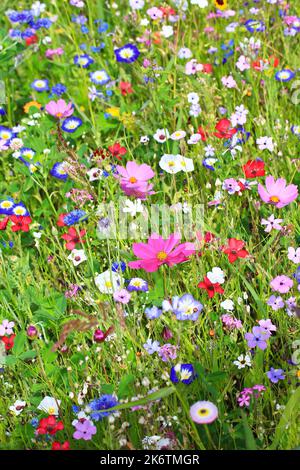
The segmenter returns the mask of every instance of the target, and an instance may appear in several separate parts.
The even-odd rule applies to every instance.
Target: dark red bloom
[[[76,244],[83,243],[87,242],[82,238],[86,233],[86,230],[82,230],[78,233],[74,227],[70,227],[68,231],[68,233],[62,235],[62,239],[66,240],[67,241],[66,246],[67,249],[71,251],[72,250],[76,247]]]
[[[94,333],[93,338],[95,342],[100,343],[105,341],[106,337],[114,331],[114,327],[112,326],[105,331],[104,331],[100,329],[96,329]]]
[[[264,167],[265,165],[263,161],[259,160],[250,160],[242,167],[246,178],[254,178],[265,175],[265,171]]]
[[[202,141],[206,141],[209,135],[207,131],[205,131],[200,125],[197,130],[197,133],[200,134],[201,138]]]
[[[228,255],[228,259],[230,263],[236,262],[235,261],[239,258],[244,258],[248,256],[249,255],[248,251],[244,249],[245,243],[244,241],[233,238],[229,238],[231,239],[228,239],[228,246],[222,248],[222,251]]]
[[[6,217],[0,221],[0,230],[5,230],[7,226],[9,219],[9,217]]]
[[[108,149],[112,155],[118,159],[119,160],[121,160],[121,156],[125,155],[127,152],[126,148],[121,146],[118,142],[112,146],[108,147]]]
[[[14,339],[16,335],[14,334],[13,334],[9,336],[4,336],[0,338],[5,345],[5,349],[8,350],[12,349],[14,345]]]
[[[125,96],[128,94],[132,94],[134,91],[130,82],[125,82],[121,81],[119,85],[120,90],[122,95]]]
[[[219,138],[223,138],[228,139],[232,137],[237,131],[236,129],[231,127],[231,123],[228,119],[224,118],[223,118],[216,124],[215,128],[217,131],[218,132],[214,132],[214,135]]]
[[[25,41],[27,46],[34,44],[38,42],[38,37],[35,35],[32,36],[25,39]]]
[[[13,225],[11,227],[12,231],[16,232],[17,231],[29,232],[29,225],[32,221],[31,217],[27,216],[21,216],[13,215],[9,217],[11,218],[10,219],[13,223]]]
[[[198,287],[206,290],[210,298],[214,297],[215,293],[219,293],[222,294],[224,293],[224,289],[221,287],[219,283],[213,283],[205,276],[203,281],[198,284]]]
[[[52,444],[52,450],[61,450],[63,451],[70,450],[70,445],[69,441],[65,441],[64,443],[61,443],[57,441],[54,441]]]
[[[54,415],[50,415],[46,418],[41,419],[37,428],[37,434],[41,435],[50,434],[48,435],[53,435],[57,432],[64,429],[64,426],[62,421],[57,421],[56,417]]]
[[[64,227],[62,226],[66,226],[66,223],[65,225],[63,218],[64,220],[64,218],[67,214],[68,213],[64,213],[60,214],[57,222],[57,226]]]

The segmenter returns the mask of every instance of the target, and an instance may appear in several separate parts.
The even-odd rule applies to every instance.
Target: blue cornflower
[[[31,159],[35,156],[36,152],[31,148],[29,148],[23,147],[20,151],[20,155],[23,157],[30,159]]]
[[[261,32],[265,31],[266,27],[264,22],[259,20],[253,19],[248,19],[244,24],[244,25],[249,32]]]
[[[147,292],[148,290],[148,282],[140,278],[135,277],[130,280],[128,285],[127,288],[127,289],[129,292],[134,291],[142,291]]]
[[[89,33],[89,30],[87,26],[83,25],[81,25],[81,32],[85,34]]]
[[[113,272],[124,272],[126,269],[126,263],[123,261],[119,262],[114,262],[113,261],[112,266],[111,268]]]
[[[15,204],[14,205],[11,212],[13,214],[11,215],[24,216],[28,216],[30,215],[24,203],[20,202]]]
[[[63,219],[64,223],[68,226],[75,225],[75,224],[84,220],[88,217],[86,217],[86,213],[84,210],[76,209],[65,215]]]
[[[173,312],[178,320],[190,320],[195,321],[198,319],[199,315],[203,308],[202,304],[193,298],[192,294],[185,294],[181,297],[176,296],[172,298],[172,302],[166,301],[163,302],[163,310],[166,311],[173,311]]]
[[[14,204],[14,200],[12,198],[8,197],[8,198],[0,200],[0,214],[7,215],[11,215]]]
[[[3,140],[7,142],[7,143],[13,138],[16,136],[16,133],[13,132],[13,130],[5,126],[0,126],[0,140]]]
[[[98,85],[104,85],[110,81],[110,77],[109,76],[105,70],[97,70],[99,71],[91,72],[90,74],[90,78],[92,82]]]
[[[146,317],[151,320],[155,319],[160,317],[162,313],[162,309],[157,308],[159,307],[153,306],[150,308],[146,308],[145,311]]]
[[[77,117],[72,116],[67,118],[63,121],[61,128],[66,132],[72,133],[76,131],[82,124],[82,120],[81,119]]]
[[[122,47],[114,50],[115,55],[116,59],[118,62],[131,63],[137,60],[140,54],[139,50],[138,49],[135,45],[131,44],[127,44]]]
[[[112,411],[104,411],[115,406],[119,403],[118,402],[115,396],[106,394],[108,395],[103,395],[89,403],[89,407],[90,407],[92,411],[91,414],[91,418],[96,421],[102,420],[104,417],[108,416],[114,412]]]
[[[278,71],[275,75],[275,79],[278,81],[284,82],[288,82],[289,81],[295,77],[295,72],[292,71],[288,69],[284,69],[280,71]]]
[[[35,429],[38,425],[39,423],[39,420],[36,418],[32,418],[32,421],[31,419],[30,423]]]
[[[6,116],[6,111],[4,107],[0,105],[0,115],[4,116],[5,114]]]
[[[216,158],[208,157],[209,158],[205,158],[202,162],[202,165],[206,168],[212,171],[215,171],[215,169],[213,165],[218,161]]]
[[[170,380],[174,383],[182,382],[183,383],[188,385],[192,383],[197,377],[197,375],[192,364],[177,364],[177,365],[171,368],[170,375]]]
[[[62,96],[61,95],[66,92],[67,88],[66,86],[60,83],[57,83],[59,84],[54,85],[51,90],[52,93],[58,96]]]

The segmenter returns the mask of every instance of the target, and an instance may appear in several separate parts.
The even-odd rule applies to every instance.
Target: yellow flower
[[[27,103],[23,106],[24,112],[29,113],[30,108],[33,107],[40,109],[42,106],[41,104],[35,101],[31,101]]]
[[[120,109],[116,107],[112,107],[107,109],[106,108],[106,112],[110,114],[112,117],[119,118],[120,116]]]
[[[214,0],[215,6],[220,10],[225,10],[227,7],[227,0]]]

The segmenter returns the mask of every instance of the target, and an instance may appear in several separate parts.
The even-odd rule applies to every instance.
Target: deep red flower
[[[228,259],[230,263],[236,262],[235,261],[239,258],[244,258],[248,256],[249,255],[248,251],[244,249],[245,243],[244,241],[233,238],[229,238],[231,239],[228,239],[228,245],[223,247],[222,251],[228,255]]]
[[[197,133],[200,134],[201,138],[202,141],[206,141],[209,135],[207,131],[205,131],[200,125],[197,130]]]
[[[16,335],[14,334],[13,334],[9,336],[4,336],[0,338],[5,345],[5,348],[7,351],[13,348],[14,344],[14,339]]]
[[[201,70],[205,73],[210,74],[213,72],[213,68],[211,64],[202,64],[203,68],[203,70]]]
[[[64,425],[62,421],[57,421],[56,417],[54,415],[50,415],[46,418],[41,419],[37,428],[37,434],[41,435],[50,434],[48,435],[53,435],[57,432],[64,429]]]
[[[108,147],[108,149],[112,155],[118,159],[119,160],[121,160],[121,156],[125,155],[127,152],[126,148],[121,146],[118,142],[112,146]]]
[[[205,276],[203,281],[198,284],[198,287],[206,290],[210,298],[214,297],[215,293],[218,293],[223,294],[224,292],[224,290],[219,283],[213,283]]]
[[[228,119],[224,118],[223,118],[216,124],[215,129],[218,131],[213,134],[218,138],[223,138],[228,139],[232,137],[237,131],[236,129],[231,127],[231,123]]]
[[[130,82],[125,82],[121,81],[119,85],[120,90],[122,95],[125,96],[128,94],[132,94],[134,91]]]
[[[265,165],[263,161],[259,160],[250,160],[242,167],[246,178],[254,178],[265,175],[265,171],[264,167]]]
[[[54,441],[52,444],[52,450],[61,450],[63,451],[70,450],[70,445],[69,441],[65,441],[64,443],[61,443],[57,441]]]
[[[0,221],[0,230],[5,230],[7,226],[9,219],[9,217],[6,217]]]
[[[64,220],[64,217],[68,214],[66,213],[62,213],[61,215],[60,213],[58,220],[56,224],[61,227],[66,226],[66,223],[65,225],[63,218]]]
[[[10,220],[14,223],[13,224],[11,227],[12,231],[14,231],[15,232],[20,230],[24,232],[28,232],[29,230],[29,225],[32,221],[31,217],[27,216],[21,216],[14,215],[10,216]]]
[[[35,35],[32,36],[25,39],[25,41],[27,46],[34,44],[38,42],[38,37]]]
[[[86,233],[86,230],[82,230],[78,233],[74,227],[70,227],[68,231],[68,233],[62,235],[62,239],[66,240],[67,241],[66,246],[67,249],[71,251],[72,250],[76,247],[76,244],[83,243],[87,242],[82,238]]]

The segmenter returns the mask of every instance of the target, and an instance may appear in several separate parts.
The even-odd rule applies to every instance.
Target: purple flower
[[[272,366],[271,368],[267,373],[268,378],[269,378],[272,383],[276,383],[280,381],[278,380],[284,380],[285,378],[284,371],[281,369],[274,369]]]
[[[259,321],[259,324],[261,328],[266,330],[271,336],[272,332],[272,331],[276,331],[277,329],[278,328],[274,325],[273,325],[271,320],[269,319],[264,320],[264,319]]]
[[[96,425],[95,427],[92,422],[86,419],[82,422],[78,421],[75,426],[76,430],[73,435],[73,438],[79,440],[77,439],[91,440],[92,437],[97,431]]]
[[[164,362],[168,362],[167,361],[176,359],[177,355],[176,351],[177,347],[168,343],[162,346],[161,346],[158,352],[159,355]]]
[[[284,307],[284,303],[283,299],[279,296],[277,297],[274,295],[272,295],[267,302],[268,305],[275,311],[279,310],[279,309]]]
[[[264,329],[260,327],[253,327],[252,332],[253,333],[246,333],[245,336],[246,341],[247,340],[248,346],[251,350],[257,346],[259,349],[263,350],[267,348],[267,344],[266,340],[270,337],[270,332],[269,332]]]
[[[274,291],[278,291],[278,292],[283,294],[289,292],[289,291],[293,286],[293,280],[289,278],[290,277],[283,275],[281,275],[276,277],[271,281],[270,285]]]
[[[155,306],[150,307],[152,308],[147,308],[145,309],[145,313],[148,319],[152,320],[157,318],[162,314],[162,310]]]

